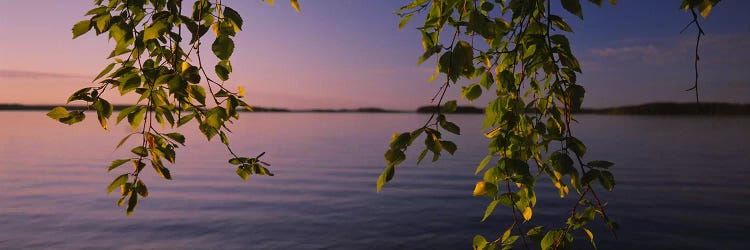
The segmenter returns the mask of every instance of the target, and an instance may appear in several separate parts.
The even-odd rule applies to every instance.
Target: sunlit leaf
[[[301,11],[298,1],[299,0],[290,0],[291,5],[295,10],[296,12],[300,13]]]
[[[107,195],[116,189],[121,188],[119,187],[123,185],[128,181],[129,175],[130,174],[122,174],[114,179],[109,185],[107,188]]]
[[[72,27],[73,39],[74,39],[86,33],[90,30],[92,26],[92,22],[89,20],[85,20],[77,23]]]
[[[109,172],[110,171],[132,160],[128,159],[119,159],[111,162],[110,166],[109,166],[107,171]]]
[[[484,213],[484,215],[481,221],[485,221],[492,213],[499,202],[498,200],[494,200],[488,205]]]
[[[385,169],[381,174],[377,181],[376,186],[377,193],[378,192],[380,192],[385,183],[386,183],[392,179],[394,175],[395,171],[395,167],[390,165],[385,168]]]
[[[524,210],[522,214],[525,220],[526,221],[527,221],[531,220],[533,213],[533,211],[531,207],[527,206]]]

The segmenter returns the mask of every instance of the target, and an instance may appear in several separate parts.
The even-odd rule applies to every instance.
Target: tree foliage
[[[457,100],[444,100],[447,90],[460,87],[461,97],[471,102],[483,95],[492,95],[493,99],[486,105],[483,124],[489,152],[477,165],[476,174],[481,176],[472,195],[489,200],[482,221],[492,215],[498,207],[507,207],[514,219],[504,232],[495,237],[476,236],[473,240],[474,249],[508,249],[520,244],[527,246],[532,242],[544,249],[567,249],[572,247],[575,231],[581,231],[596,248],[594,234],[588,228],[589,223],[600,216],[614,233],[618,225],[607,217],[604,204],[598,197],[596,189],[612,191],[616,181],[609,169],[615,164],[587,155],[587,146],[572,133],[573,112],[581,108],[586,89],[576,81],[582,70],[567,38],[573,31],[566,18],[584,18],[581,0],[560,0],[563,10],[552,10],[551,0],[414,0],[395,12],[401,17],[400,29],[416,16],[424,19],[419,28],[424,51],[417,61],[419,65],[433,57],[436,63],[434,80],[441,76],[444,81],[432,100],[436,107],[424,125],[414,130],[394,134],[385,154],[386,167],[376,182],[377,191],[394,178],[397,166],[405,161],[407,149],[419,139],[425,146],[417,158],[418,165],[427,155],[435,162],[445,153],[454,154],[458,149],[455,143],[443,138],[444,133],[461,135],[461,129],[444,115],[457,109]],[[239,109],[253,110],[243,99],[245,89],[229,90],[223,84],[232,74],[231,57],[235,49],[234,36],[243,29],[244,20],[238,12],[219,1],[197,0],[185,6],[182,0],[95,0],[95,7],[86,13],[89,18],[75,24],[72,29],[73,39],[91,31],[115,41],[116,45],[108,57],[114,60],[94,78],[95,86],[79,89],[67,101],[86,101],[105,130],[114,107],[102,97],[103,93],[116,89],[120,95],[133,95],[139,97],[135,104],[120,111],[116,118],[117,123],[126,119],[133,131],[117,144],[118,149],[136,134],[141,144],[131,149],[132,157],[112,161],[107,171],[119,171],[122,165],[133,165],[132,169],[117,176],[106,189],[108,193],[120,189],[119,206],[125,205],[128,216],[136,208],[139,197],[148,197],[148,190],[139,175],[148,164],[156,174],[169,181],[172,177],[164,161],[175,164],[176,149],[185,144],[186,136],[169,130],[194,121],[209,141],[218,135],[232,157],[228,161],[244,181],[251,175],[272,175],[261,153],[255,157],[238,156],[230,147],[228,123],[240,118]],[[548,181],[554,186],[559,197],[575,196],[569,215],[559,227],[545,228],[539,226],[522,229],[522,224],[532,221],[537,202],[536,187],[539,181]],[[73,124],[84,120],[86,110],[69,110],[58,106],[46,115],[65,124]],[[719,0],[683,0],[679,7],[706,17]],[[202,41],[210,42],[210,50],[219,61],[212,69],[201,61]],[[296,0],[290,0],[291,6],[299,13],[300,7]],[[603,0],[589,0],[592,4],[601,5]],[[274,0],[264,0],[273,6]]]
[[[474,249],[509,249],[519,244],[527,247],[532,242],[544,249],[570,249],[573,244],[575,231],[582,231],[595,248],[594,233],[587,226],[599,216],[614,234],[618,225],[609,219],[605,211],[606,205],[599,198],[596,189],[611,191],[615,188],[615,179],[610,169],[614,164],[604,160],[589,160],[586,144],[575,136],[572,129],[573,113],[581,108],[586,89],[576,81],[582,69],[571,48],[568,37],[573,31],[566,18],[584,18],[581,0],[560,0],[561,10],[553,10],[551,0],[414,0],[396,12],[401,18],[400,29],[416,16],[425,18],[418,28],[422,35],[423,54],[418,60],[419,64],[436,57],[436,75],[443,75],[445,80],[435,95],[435,112],[424,125],[412,131],[394,134],[385,156],[387,165],[377,182],[378,191],[395,176],[396,166],[405,161],[407,148],[424,134],[424,149],[416,160],[419,164],[431,152],[433,161],[438,160],[442,152],[452,154],[457,150],[454,143],[442,139],[442,132],[459,134],[460,128],[449,121],[442,112],[456,108],[456,100],[443,101],[448,88],[461,86],[461,97],[471,102],[481,96],[494,93],[493,98],[486,106],[483,125],[488,139],[488,153],[477,166],[476,173],[483,176],[476,184],[472,195],[490,200],[482,220],[488,219],[499,205],[509,208],[514,220],[501,235],[488,239],[478,234],[474,239]],[[555,187],[560,198],[572,195],[577,197],[561,226],[552,228],[534,227],[522,229],[522,222],[531,222],[537,203],[536,187],[539,181],[549,181]],[[684,0],[679,7],[691,12],[699,29],[699,39],[702,32],[696,18],[696,11],[705,17],[718,0]],[[602,5],[602,0],[588,0],[593,4]],[[616,0],[610,0],[610,4],[616,4]]]

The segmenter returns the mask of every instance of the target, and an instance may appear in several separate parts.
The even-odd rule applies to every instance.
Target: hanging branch
[[[697,29],[697,33],[695,49],[694,70],[695,72],[694,85],[690,88],[685,91],[694,91],[695,93],[696,103],[700,103],[699,98],[698,82],[699,76],[698,61],[700,60],[699,53],[699,49],[701,37],[705,35],[704,31],[700,24],[698,20],[698,15],[695,10],[696,9],[691,8],[690,11],[691,11],[692,19],[686,26],[686,27],[681,30],[680,33],[681,34],[688,28],[693,24]]]

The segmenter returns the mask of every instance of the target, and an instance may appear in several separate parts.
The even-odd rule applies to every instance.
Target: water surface
[[[437,163],[415,166],[414,151],[381,194],[375,193],[375,181],[384,166],[383,154],[392,133],[409,130],[423,123],[426,117],[418,114],[361,114],[271,113],[243,114],[243,120],[233,125],[232,141],[235,151],[252,156],[264,151],[276,177],[254,177],[243,183],[226,161],[230,157],[218,140],[206,142],[204,137],[188,129],[188,147],[178,149],[177,164],[170,167],[174,181],[159,180],[148,167],[144,173],[151,196],[141,200],[133,216],[126,217],[123,208],[116,207],[117,195],[106,195],[105,188],[118,173],[106,173],[110,160],[127,156],[127,148],[113,152],[114,145],[129,131],[122,125],[109,132],[101,131],[94,118],[73,126],[60,124],[44,116],[44,112],[0,112],[0,232],[0,249],[78,248],[103,249],[469,249],[475,233],[494,238],[510,224],[511,216],[500,207],[487,222],[479,223],[489,200],[471,197],[474,183],[480,178],[473,175],[474,168],[487,151],[479,126],[482,117],[475,115],[455,115],[448,117],[461,125],[463,135],[454,139],[460,148],[454,157],[445,157]],[[587,160],[604,159],[613,161],[617,185],[614,193],[599,192],[609,204],[608,214],[621,225],[618,241],[601,226],[593,226],[601,249],[743,249],[750,220],[750,150],[746,145],[750,140],[750,117],[671,117],[582,115],[573,132],[588,145]],[[546,183],[538,187],[539,202],[533,218],[536,223],[559,228],[572,201],[556,199],[556,192]],[[591,248],[582,240],[577,246],[584,249]]]

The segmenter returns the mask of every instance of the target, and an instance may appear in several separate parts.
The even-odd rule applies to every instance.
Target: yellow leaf
[[[104,117],[99,117],[99,119],[100,123],[104,130],[109,130],[108,127],[107,119]]]
[[[244,97],[245,95],[245,91],[244,87],[240,86],[238,88],[238,94],[240,98]]]
[[[299,4],[297,0],[290,0],[290,2],[292,6],[296,11],[296,12],[300,13],[301,12]]]
[[[217,22],[213,24],[212,27],[211,27],[216,36],[220,35],[219,34],[219,23]]]
[[[588,229],[587,228],[583,228],[586,234],[587,234],[591,241],[595,240],[594,239],[594,236],[592,232]]]
[[[269,3],[269,5],[273,6],[274,4],[274,0],[262,0]]]
[[[181,67],[182,72],[184,72],[191,66],[187,61],[183,61]]]
[[[476,185],[472,195],[475,196],[482,196],[486,194],[485,185],[486,185],[484,181],[478,181]]]
[[[492,138],[496,136],[501,133],[501,128],[498,127],[486,133],[485,132],[485,137],[490,138]]]
[[[712,9],[712,5],[710,4],[705,4],[702,9],[700,13],[705,19],[711,11]]]
[[[523,216],[525,220],[525,221],[529,221],[531,218],[533,214],[532,208],[527,206],[524,210],[523,212]]]

